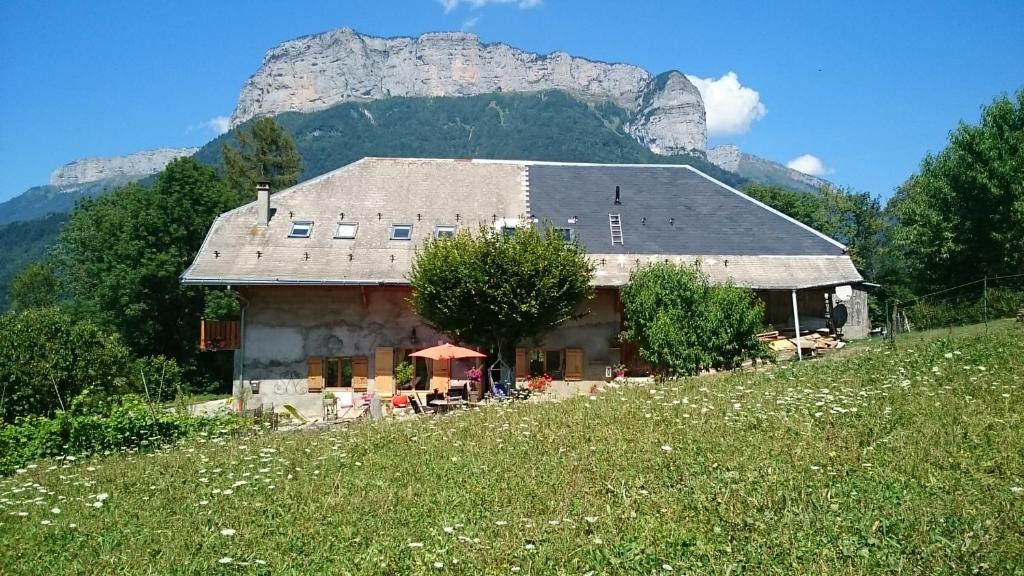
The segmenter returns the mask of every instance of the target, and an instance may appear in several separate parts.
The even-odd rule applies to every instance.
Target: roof
[[[837,285],[862,281],[842,245],[686,165],[614,165],[488,160],[366,158],[270,196],[272,216],[267,227],[258,226],[255,201],[217,217],[194,261],[181,277],[184,284],[245,284],[404,285],[416,248],[440,226],[471,227],[524,219],[529,215],[575,230],[596,266],[595,286],[624,285],[636,264],[656,261],[699,262],[714,280],[763,289],[782,289]],[[614,212],[622,215],[624,243],[612,244],[607,217]],[[356,239],[334,238],[338,222],[359,223]],[[313,221],[310,238],[289,238],[292,222]],[[390,240],[390,231],[393,224],[412,224],[412,240]],[[614,206],[614,186],[620,186],[622,205]],[[576,225],[567,224],[569,215],[576,217]]]
[[[689,167],[649,165],[635,166],[596,165],[548,165],[529,166],[530,204],[532,215],[556,226],[572,228],[588,251],[616,254],[758,255],[842,255],[843,245]],[[612,244],[608,215],[619,215],[622,229],[622,244]],[[621,205],[614,204],[616,188],[620,191]],[[575,224],[568,223],[575,216]]]

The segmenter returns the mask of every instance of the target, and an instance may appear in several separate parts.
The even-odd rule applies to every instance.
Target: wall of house
[[[848,318],[846,323],[841,330],[845,339],[858,339],[868,337],[871,327],[868,305],[867,294],[863,287],[854,286],[852,296],[850,299],[841,302],[837,301],[837,305],[842,305],[846,306]]]
[[[449,339],[429,328],[409,307],[406,301],[410,293],[407,288],[366,288],[364,302],[362,289],[355,287],[267,286],[245,288],[241,292],[247,302],[243,332],[243,349],[238,351],[241,381],[259,380],[259,393],[253,397],[252,404],[293,404],[306,414],[315,414],[321,394],[306,392],[310,357],[328,357],[365,356],[368,360],[368,390],[374,390],[375,350],[379,347],[428,347]],[[609,349],[618,333],[619,324],[615,291],[599,291],[596,298],[580,309],[590,313],[567,323],[544,337],[539,347],[548,349],[579,348],[583,350],[584,380],[603,379],[605,366],[619,361]],[[417,345],[411,341],[413,327],[417,335]],[[524,342],[521,347],[532,347],[534,343]]]
[[[620,363],[617,339],[620,327],[620,315],[617,309],[618,303],[617,290],[598,290],[593,299],[580,307],[579,312],[583,316],[574,320],[570,320],[542,338],[539,348],[550,349],[578,348],[583,350],[583,380],[603,380],[605,375],[605,367]],[[532,343],[519,343],[524,347],[530,347]]]
[[[243,329],[242,368],[241,377],[242,381],[259,380],[260,391],[253,402],[281,404],[307,404],[320,398],[320,394],[306,394],[309,357],[364,356],[368,359],[368,390],[374,390],[375,350],[379,347],[413,347],[412,330],[416,329],[418,346],[431,346],[443,339],[413,314],[405,300],[410,290],[401,288],[368,288],[364,291],[353,287],[267,287],[247,287],[241,292],[248,301]]]

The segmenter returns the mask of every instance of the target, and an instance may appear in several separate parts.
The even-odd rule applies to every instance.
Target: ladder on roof
[[[609,214],[609,221],[612,244],[615,245],[623,245],[623,238],[621,222],[621,216],[618,214]]]

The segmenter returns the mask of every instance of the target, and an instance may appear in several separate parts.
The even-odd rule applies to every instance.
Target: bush
[[[987,291],[987,305],[981,297],[968,299],[922,300],[903,309],[913,330],[921,330],[978,323],[988,320],[1014,317],[1019,310],[1024,307],[1024,292],[1005,288],[994,288]]]
[[[244,420],[232,415],[212,417],[195,417],[185,413],[162,411],[159,407],[148,404],[138,395],[128,395],[116,400],[105,399],[86,389],[76,400],[71,410],[57,412],[53,418],[34,415],[21,418],[15,424],[0,425],[0,475],[7,474],[28,463],[43,458],[68,455],[77,456],[110,451],[156,447],[168,442],[192,436],[202,432],[211,433],[235,431],[244,425]]]
[[[740,366],[745,359],[772,359],[772,353],[755,336],[763,329],[764,305],[751,290],[730,286],[713,286],[698,267],[660,263],[635,271],[622,291],[623,314],[626,328],[620,336],[620,340],[634,342],[638,345],[641,358],[653,366],[660,375],[671,376],[692,375],[706,368],[731,369]]]
[[[49,414],[67,404],[87,385],[105,394],[119,394],[130,390],[131,354],[115,334],[91,322],[78,320],[60,308],[30,309],[20,314],[9,313],[0,317],[0,398],[0,417],[9,422],[21,416]]]

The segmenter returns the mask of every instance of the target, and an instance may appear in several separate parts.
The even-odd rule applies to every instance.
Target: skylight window
[[[573,238],[573,230],[570,228],[566,228],[554,228],[552,232],[562,238],[565,243],[570,243]]]
[[[339,239],[352,239],[356,238],[358,227],[358,223],[339,222],[337,226],[334,238]]]
[[[455,236],[456,232],[456,226],[444,225],[439,225],[435,227],[435,238],[440,239],[440,238],[451,237]]]
[[[311,230],[313,225],[313,221],[293,221],[291,227],[290,231],[288,236],[292,238],[309,238],[311,234]]]
[[[390,240],[410,240],[412,232],[412,224],[395,224],[391,226]]]

